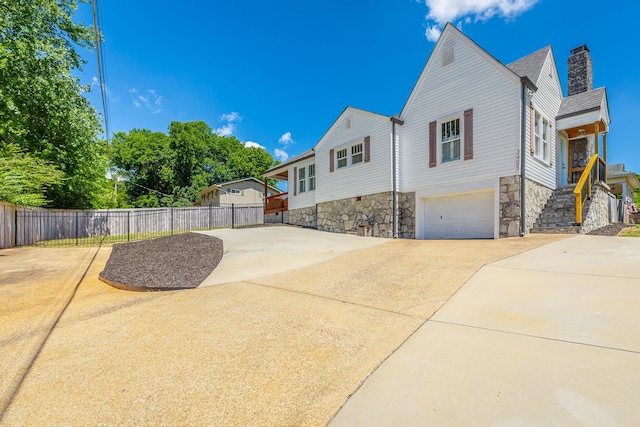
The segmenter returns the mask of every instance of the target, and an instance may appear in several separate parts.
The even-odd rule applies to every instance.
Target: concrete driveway
[[[2,365],[10,375],[2,377],[0,425],[326,425],[355,391],[360,389],[333,421],[349,423],[349,407],[363,401],[365,425],[388,420],[378,413],[392,413],[395,402],[404,401],[402,387],[388,389],[397,394],[393,401],[359,397],[375,377],[433,326],[457,328],[452,319],[425,323],[439,308],[438,317],[472,286],[465,286],[451,298],[468,279],[484,274],[483,266],[538,247],[543,255],[546,248],[567,242],[567,252],[583,247],[582,238],[534,235],[523,238],[482,241],[387,241],[303,230],[275,227],[259,230],[269,242],[300,242],[297,251],[285,244],[283,251],[247,249],[238,269],[251,269],[250,259],[267,265],[266,260],[297,259],[291,255],[319,248],[314,236],[327,241],[326,261],[304,266],[283,263],[274,274],[184,291],[139,293],[116,290],[96,279],[108,259],[109,249],[74,254],[83,259],[96,255],[79,287],[64,278],[87,267],[87,262],[55,264],[53,249],[0,251],[0,300],[11,302],[0,309],[0,325],[6,325],[0,338]],[[46,315],[36,328],[43,340],[34,343],[36,351],[28,354],[26,366],[11,363],[24,349],[23,343],[37,336],[13,318],[37,318],[40,309],[57,305],[59,320],[53,323]],[[428,343],[429,348],[438,349],[444,361],[467,349],[462,328],[459,347],[450,347],[446,332]],[[224,243],[230,254],[254,238],[247,230],[228,230]],[[50,293],[69,296],[49,303],[38,299],[41,265],[47,265],[47,277],[60,277],[45,284]],[[524,359],[514,342],[509,351],[488,353],[483,359],[507,365],[514,353]],[[459,407],[454,396],[458,389],[450,387],[438,395],[445,413]],[[467,358],[460,354],[459,374],[447,367],[443,376],[464,378]],[[353,247],[335,257],[330,251],[349,244],[373,246]],[[4,274],[15,262],[25,267],[23,273]],[[407,367],[424,363],[420,356],[408,356]],[[583,377],[594,375],[587,365],[579,372]],[[418,400],[413,409],[419,416],[424,402]],[[410,379],[397,370],[398,384]],[[575,395],[564,393],[565,401],[576,403]],[[422,418],[412,418],[406,424],[422,424]],[[422,381],[417,367],[415,380],[409,387]],[[484,390],[482,381],[473,389]],[[466,330],[483,331],[478,326]],[[528,271],[513,267],[509,271]],[[610,362],[605,356],[597,361]]]
[[[626,426],[637,425],[640,415],[640,335],[637,328],[640,323],[640,240],[628,238],[576,236],[484,266],[427,322],[366,381],[332,421],[331,426],[377,425],[381,426],[460,425],[530,426],[537,425]]]
[[[373,247],[389,241],[389,239],[377,238],[359,238],[352,235],[332,233],[320,233],[314,230],[294,227],[278,226],[240,229],[222,229],[200,232],[204,234],[214,236],[223,240],[224,256],[214,272],[199,287],[203,287],[248,280],[312,265],[355,251]]]

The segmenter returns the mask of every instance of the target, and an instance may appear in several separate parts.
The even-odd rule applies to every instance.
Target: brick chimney
[[[586,44],[571,50],[571,55],[568,59],[568,95],[570,96],[592,90],[593,86],[592,61],[590,56],[590,52]]]

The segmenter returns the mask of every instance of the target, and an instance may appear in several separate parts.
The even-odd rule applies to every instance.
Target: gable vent
[[[454,48],[453,46],[443,50],[442,55],[442,67],[446,67],[454,62]]]

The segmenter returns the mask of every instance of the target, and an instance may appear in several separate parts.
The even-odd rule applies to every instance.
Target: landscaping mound
[[[223,242],[218,238],[197,233],[184,233],[151,240],[119,244],[114,245],[104,270],[99,275],[100,280],[120,289],[146,291],[154,291],[188,289],[196,288],[205,280],[221,261],[223,254]]]

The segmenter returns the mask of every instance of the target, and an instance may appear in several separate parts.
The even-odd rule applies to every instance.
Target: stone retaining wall
[[[507,237],[516,237],[520,235],[521,208],[520,175],[500,177],[500,230],[499,234],[500,238]],[[525,201],[526,205],[525,220],[525,229],[528,234],[554,191],[532,180],[525,179]]]
[[[289,223],[292,224],[304,227],[312,228],[316,228],[317,224],[316,217],[316,205],[308,207],[302,208],[289,210]]]
[[[611,223],[610,219],[609,192],[605,187],[597,183],[592,187],[591,199],[587,202],[588,204],[585,209],[586,212],[583,219],[581,232],[585,234],[596,229],[603,227]]]
[[[339,232],[358,232],[362,225],[370,228],[372,237],[393,237],[393,192],[384,192],[375,194],[343,199],[317,204],[317,229],[322,231]],[[398,237],[405,238],[415,238],[415,193],[398,193]]]

